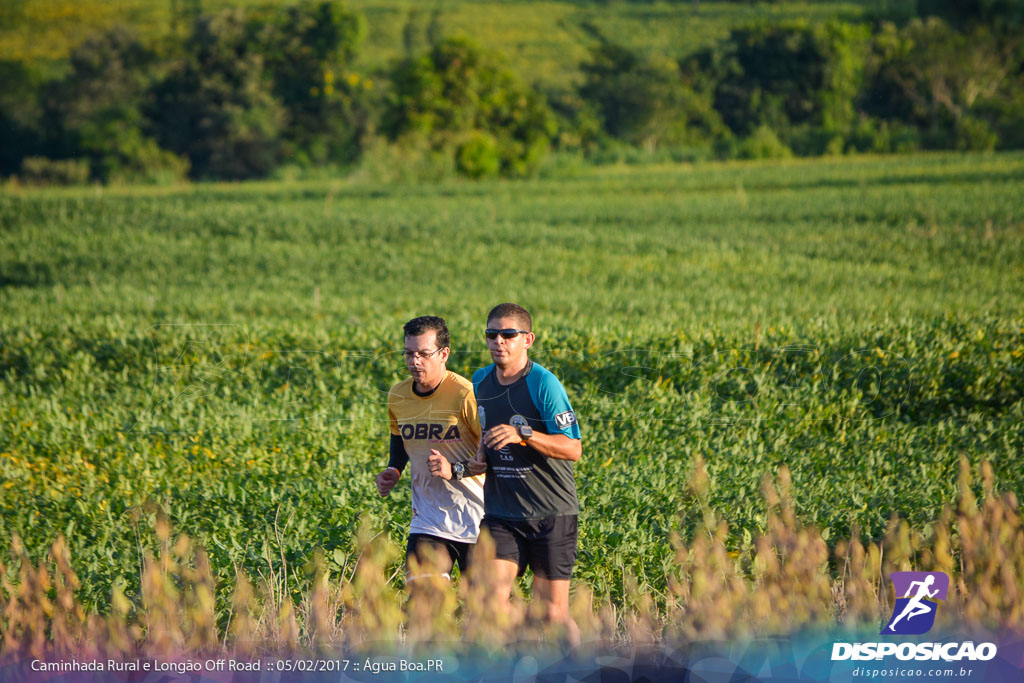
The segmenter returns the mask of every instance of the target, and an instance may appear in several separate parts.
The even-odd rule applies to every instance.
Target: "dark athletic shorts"
[[[486,528],[495,542],[496,558],[516,562],[518,566],[518,576],[522,574],[529,565],[535,575],[551,580],[570,580],[577,553],[578,515],[570,515],[531,520],[506,520],[485,515],[481,523],[481,530]]]
[[[418,562],[422,564],[432,557],[436,556],[444,562],[444,557],[448,558],[447,563],[440,568],[444,573],[449,574],[456,562],[460,568],[460,572],[464,574],[468,568],[470,551],[474,544],[466,542],[458,542],[427,534],[417,533],[410,533],[407,544],[406,555],[406,565],[408,570],[410,557],[416,557]]]

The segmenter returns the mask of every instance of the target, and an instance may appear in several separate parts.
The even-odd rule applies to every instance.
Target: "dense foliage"
[[[591,160],[747,158],[940,149],[972,150],[1015,149],[1024,145],[1024,45],[1019,3],[986,0],[959,4],[926,0],[858,14],[806,5],[807,19],[763,7],[740,11],[732,4],[620,3],[602,12],[586,3],[538,7],[535,21],[511,32],[524,51],[554,24],[579,34],[575,54],[558,55],[560,75],[522,65],[491,47],[497,6],[423,9],[362,3],[365,15],[336,0],[322,0],[271,7],[249,4],[201,12],[199,3],[180,3],[172,31],[153,38],[116,25],[77,44],[60,68],[18,59],[0,63],[5,88],[0,101],[0,172],[33,184],[75,182],[84,163],[92,180],[104,182],[166,182],[182,179],[238,179],[361,168],[370,177],[523,176],[538,173],[551,149]],[[395,45],[373,62],[360,61],[364,45],[372,40],[377,50],[387,34]],[[727,7],[735,16],[705,36],[693,35]],[[651,43],[624,32],[616,23],[651,32]],[[455,31],[470,20],[472,40]],[[24,7],[9,20],[28,22]]]
[[[303,3],[280,11],[231,9],[192,17],[186,38],[166,44],[144,45],[130,30],[118,26],[77,46],[69,57],[69,73],[34,90],[26,84],[29,73],[11,72],[23,83],[18,102],[9,97],[3,115],[12,121],[11,138],[30,132],[30,143],[19,146],[22,155],[60,159],[83,158],[89,161],[94,179],[105,181],[173,181],[183,177],[240,179],[266,176],[287,159],[299,164],[348,163],[357,155],[369,121],[361,101],[365,89],[344,77],[365,30],[364,20],[335,2]],[[33,119],[30,103],[34,95],[42,115]],[[8,165],[22,161],[11,156]]]
[[[436,44],[427,55],[399,63],[392,74],[393,96],[385,118],[385,130],[394,140],[406,136],[424,136],[435,149],[451,148],[454,152],[457,168],[464,175],[477,178],[499,174],[517,176],[528,175],[535,170],[547,151],[550,138],[554,131],[553,116],[542,98],[503,66],[499,56],[483,50],[466,39],[449,39]]]
[[[702,97],[681,80],[677,64],[669,60],[648,60],[621,46],[606,43],[594,51],[593,61],[583,66],[586,79],[580,90],[582,97],[593,104],[601,114],[605,131],[610,135],[645,148],[654,148],[660,145],[681,145],[713,139],[723,132],[723,125],[709,98]]]
[[[199,19],[191,38],[185,47],[185,55],[154,88],[151,117],[166,148],[190,158],[193,172],[197,177],[239,179],[264,176],[282,160],[281,131],[284,125],[284,112],[280,102],[272,96],[270,84],[264,77],[264,57],[249,48],[249,38],[244,15],[240,12],[226,12]]]

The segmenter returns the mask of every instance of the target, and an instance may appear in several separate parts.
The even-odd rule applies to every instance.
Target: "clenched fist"
[[[487,464],[486,455],[482,450],[478,450],[474,457],[466,462],[467,468],[472,475],[478,475],[487,471]]]
[[[446,480],[451,480],[452,476],[451,464],[445,456],[435,449],[431,449],[431,454],[427,460],[428,469],[433,476],[438,476]]]
[[[393,467],[389,467],[376,476],[376,483],[380,496],[387,496],[391,490],[397,483],[401,475],[401,471]]]

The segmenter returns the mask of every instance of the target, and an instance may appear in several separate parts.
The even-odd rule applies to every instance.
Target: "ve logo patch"
[[[890,620],[880,633],[884,635],[917,635],[927,633],[933,626],[939,602],[946,600],[949,587],[949,576],[943,572],[909,572],[895,572],[890,575],[895,591],[896,600]]]
[[[576,423],[576,417],[573,411],[568,411],[561,413],[554,416],[554,420],[558,429],[562,430],[567,429]]]

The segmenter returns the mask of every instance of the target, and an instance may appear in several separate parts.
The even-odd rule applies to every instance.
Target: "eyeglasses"
[[[431,352],[417,351],[411,351],[407,350],[403,352],[404,357],[407,361],[415,359],[424,360],[431,358],[447,347],[441,347]]]
[[[521,333],[526,334],[530,333],[529,331],[510,328],[502,329],[493,329],[489,328],[485,330],[485,335],[487,339],[492,340],[496,339],[498,335],[505,339],[513,339]]]

